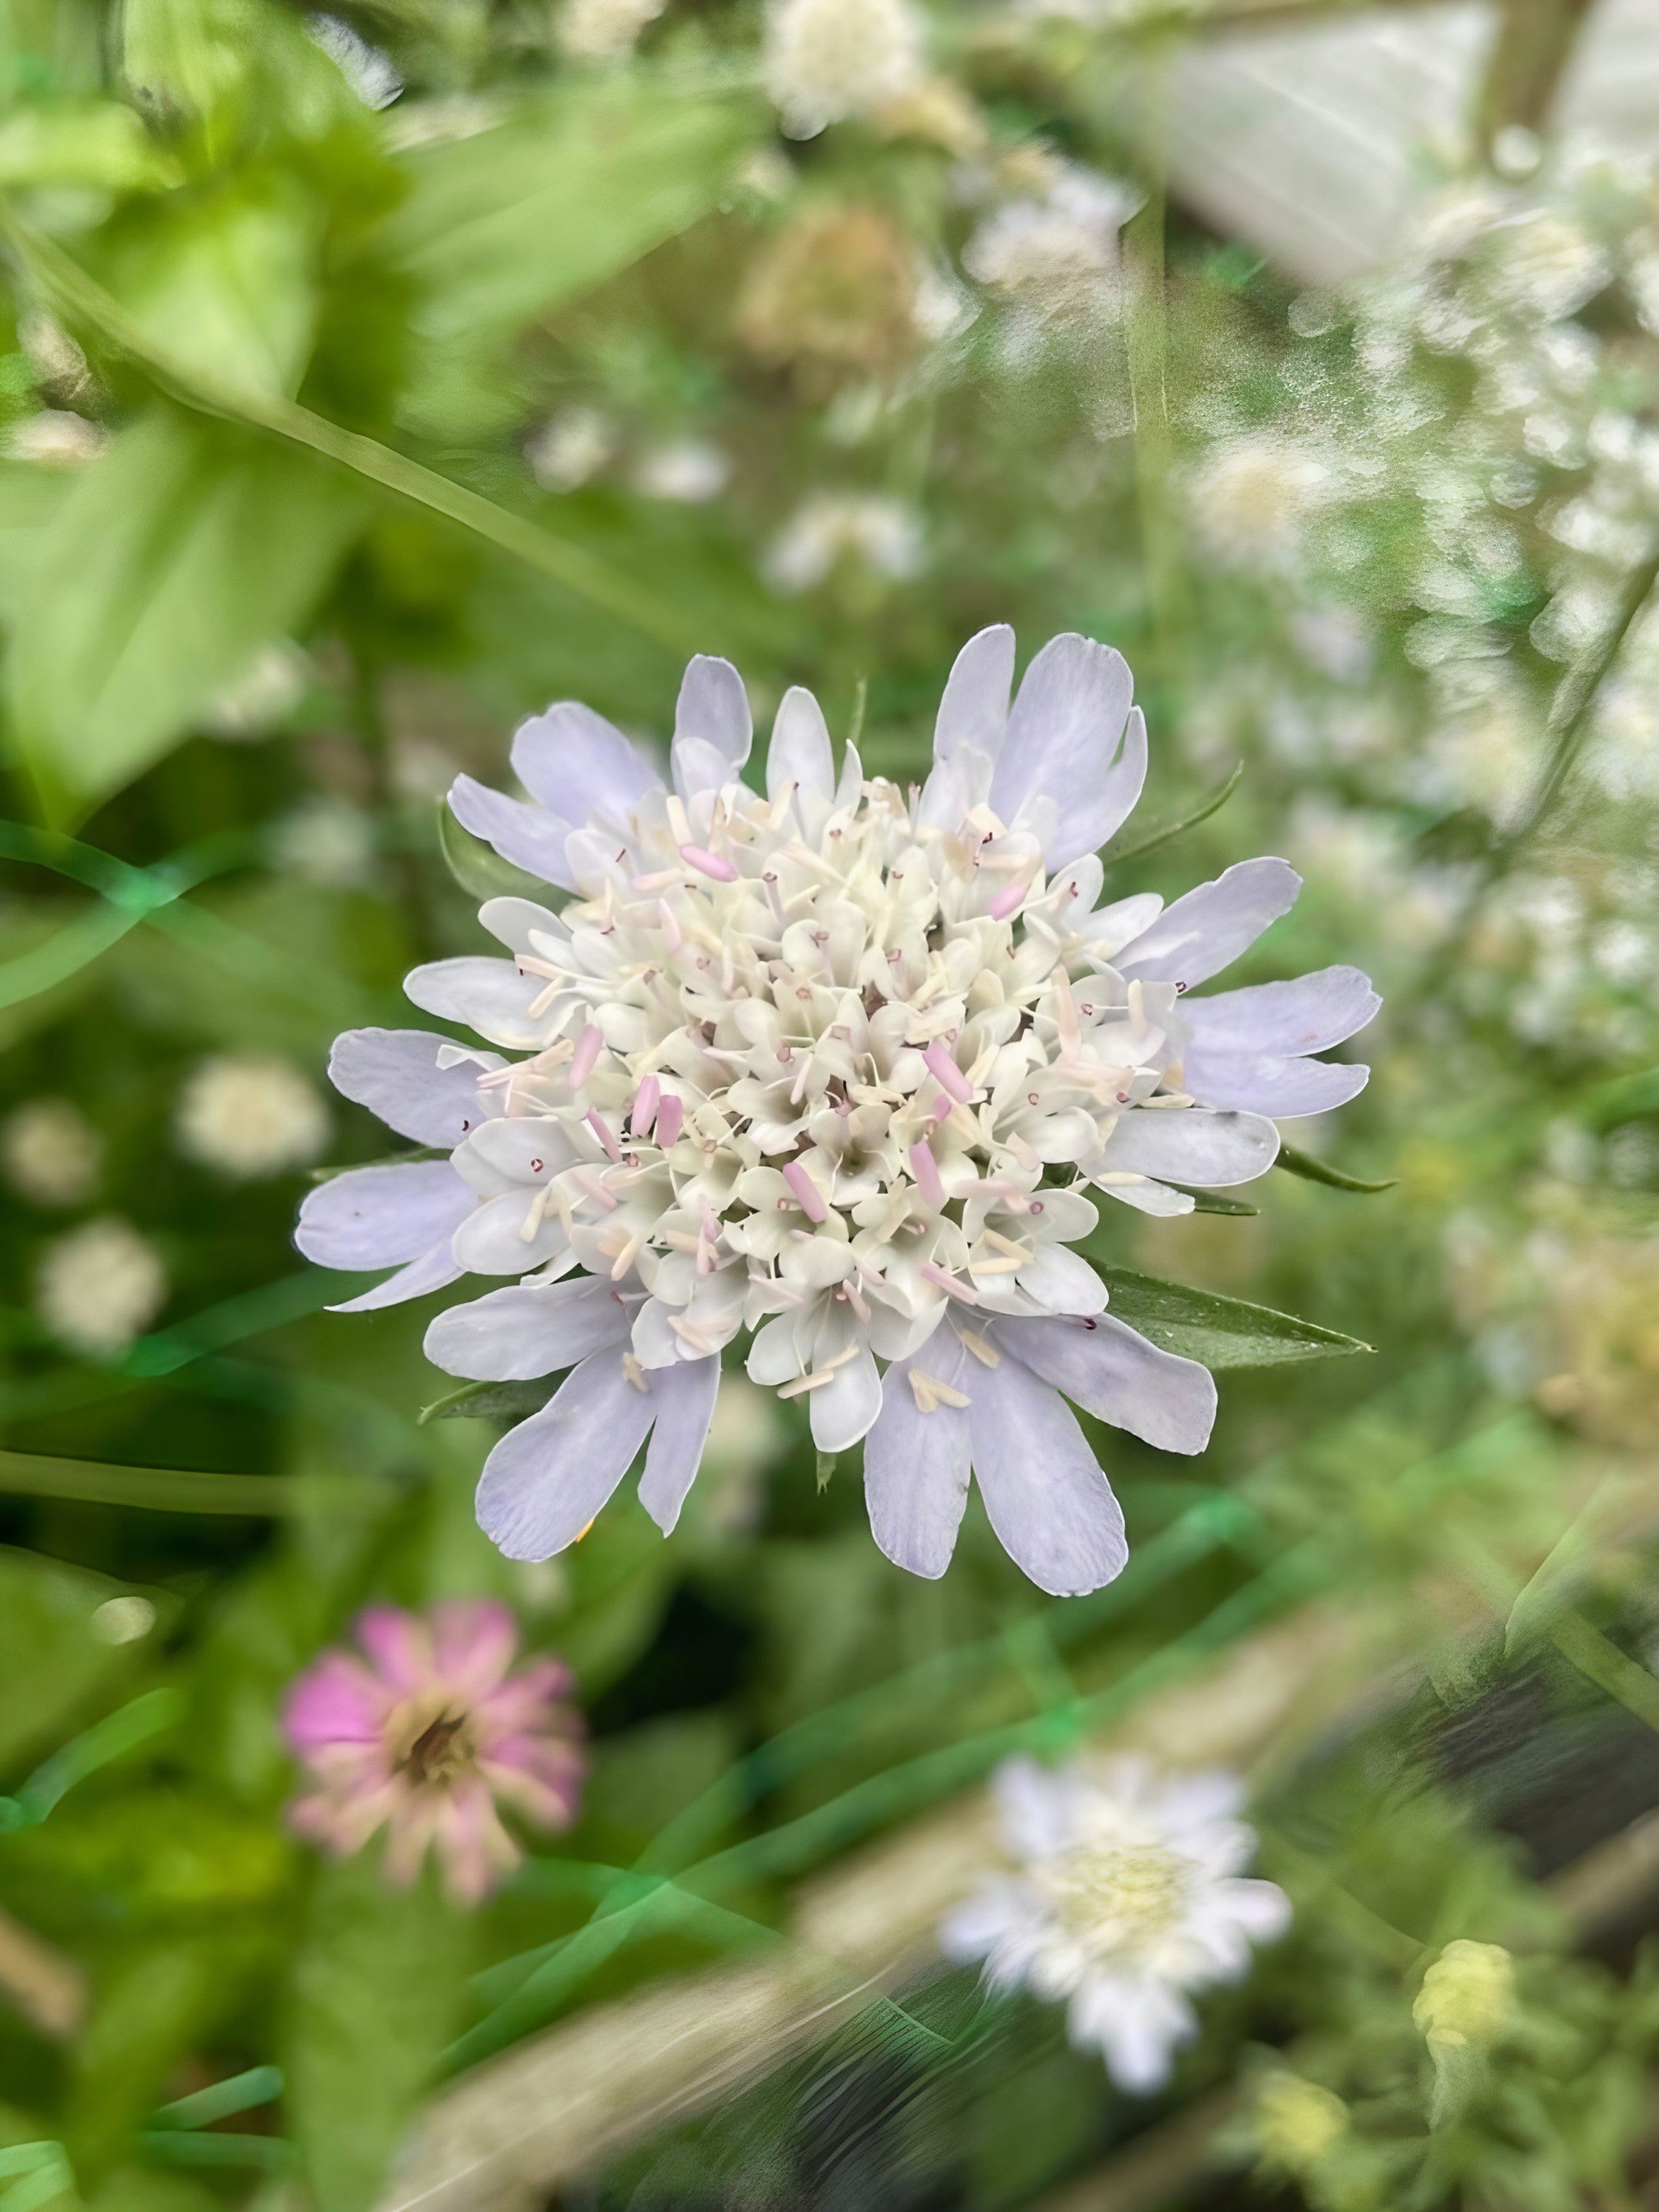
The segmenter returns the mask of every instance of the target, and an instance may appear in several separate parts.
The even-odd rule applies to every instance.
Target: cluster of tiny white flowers
[[[89,1222],[58,1238],[43,1254],[37,1282],[37,1312],[48,1331],[69,1347],[93,1358],[110,1358],[125,1350],[154,1320],[166,1299],[167,1285],[162,1262],[152,1245],[125,1220],[112,1216]]]
[[[180,1097],[177,1124],[179,1146],[189,1157],[234,1180],[255,1180],[316,1161],[329,1139],[330,1124],[326,1107],[316,1086],[288,1062],[269,1055],[222,1055],[204,1061],[191,1075]]]
[[[766,21],[763,70],[767,91],[778,108],[786,134],[799,138],[813,137],[830,124],[868,113],[911,90],[921,77],[924,50],[921,21],[907,0],[772,0]]]
[[[527,441],[524,456],[537,483],[545,490],[562,493],[577,489],[604,469],[616,452],[617,439],[613,425],[594,408],[578,404],[562,410],[542,424]]]
[[[0,1166],[15,1191],[37,1206],[55,1208],[76,1206],[90,1196],[96,1186],[103,1158],[103,1139],[95,1127],[70,1100],[43,1097],[22,1102],[0,1127]]]
[[[456,1160],[462,1174],[514,1212],[524,1267],[572,1249],[587,1271],[653,1291],[666,1353],[704,1357],[775,1315],[781,1395],[826,1385],[884,1316],[896,1354],[918,1320],[930,1331],[945,1300],[995,1310],[1018,1276],[1094,1226],[1096,1209],[1075,1190],[1043,1186],[1050,1162],[1112,1176],[1099,1156],[1125,1108],[1182,1105],[1177,987],[1069,975],[1070,923],[1090,913],[1101,869],[1092,859],[1048,878],[1036,840],[976,814],[949,830],[918,826],[896,786],[861,780],[853,755],[834,805],[776,803],[728,785],[702,838],[673,794],[641,803],[637,867],[607,872],[602,893],[527,918],[517,967],[544,983],[520,1042],[553,1042],[482,1082],[501,1091],[510,1117],[484,1122]]]
[[[1061,171],[1043,198],[1011,199],[987,217],[963,250],[963,267],[978,283],[1041,317],[1070,319],[1111,306],[1115,300],[1121,270],[1119,233],[1140,203],[1140,195],[1123,185],[1073,167]]]

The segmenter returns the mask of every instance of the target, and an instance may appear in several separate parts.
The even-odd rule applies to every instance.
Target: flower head
[[[88,1198],[96,1186],[103,1158],[103,1141],[98,1131],[71,1100],[41,1096],[20,1103],[0,1127],[0,1167],[14,1188],[31,1203],[42,1207],[72,1206]]]
[[[560,45],[567,56],[574,60],[616,61],[630,53],[645,29],[660,15],[665,0],[565,0],[558,24]]]
[[[439,1604],[426,1618],[380,1606],[366,1609],[356,1623],[362,1653],[327,1650],[290,1687],[283,1715],[283,1732],[313,1785],[291,1808],[297,1831],[343,1856],[360,1851],[383,1826],[388,1830],[385,1870],[399,1887],[413,1881],[429,1846],[441,1862],[452,1894],[463,1902],[478,1901],[516,1864],[520,1852],[501,1821],[497,1807],[504,1804],[544,1829],[566,1829],[575,1817],[585,1767],[580,1716],[566,1700],[572,1680],[562,1662],[547,1656],[509,1674],[517,1643],[517,1626],[505,1606],[487,1601]]]
[[[764,566],[769,580],[780,592],[793,593],[817,586],[848,563],[893,582],[915,576],[923,563],[923,544],[920,520],[914,509],[896,499],[878,493],[852,491],[817,493],[805,500],[768,548]]]
[[[832,123],[869,112],[910,91],[922,75],[923,42],[921,19],[908,0],[771,0],[766,23],[764,73],[767,91],[780,112],[785,132],[794,138],[811,138]]]
[[[285,1060],[267,1055],[224,1055],[206,1060],[193,1072],[180,1097],[178,1115],[178,1139],[184,1152],[230,1179],[252,1180],[273,1176],[317,1159],[328,1140],[329,1124],[326,1106],[313,1084]]]
[[[152,1245],[125,1220],[112,1216],[89,1222],[65,1234],[47,1248],[39,1269],[37,1307],[45,1326],[66,1346],[91,1358],[106,1358],[121,1353],[155,1316],[167,1298],[167,1277],[161,1260]]]
[[[1141,196],[1129,187],[1079,168],[1067,167],[1056,178],[1042,198],[1011,200],[989,216],[969,241],[962,258],[967,273],[988,289],[1042,318],[1073,319],[1113,303],[1121,268],[1119,234],[1141,203]]]
[[[1173,2051],[1198,2032],[1188,1993],[1244,1976],[1255,1944],[1278,1937],[1290,1923],[1290,1902],[1274,1884],[1240,1874],[1255,1853],[1255,1832],[1237,1817],[1243,1790],[1224,1773],[1158,1778],[1145,1761],[1075,1762],[1051,1771],[1015,1758],[995,1778],[1007,1845],[1018,1870],[992,1881],[949,1917],[940,1930],[941,1947],[953,1961],[984,1960],[986,1978],[994,1988],[1025,1987],[1042,2001],[1066,2002],[1068,2037],[1076,2047],[1099,2049],[1114,2081],[1133,2094],[1149,2094],[1168,2080]]]
[[[1499,2041],[1513,2023],[1516,1997],[1513,1956],[1503,1947],[1461,1938],[1449,1944],[1427,1970],[1413,2008],[1413,2020],[1431,2047],[1481,2051]]]
[[[1275,2069],[1261,2086],[1251,2118],[1255,2147],[1266,2166],[1294,2176],[1310,2176],[1350,2135],[1352,2117],[1342,2099],[1323,2087],[1282,2068]]]
[[[942,1574],[975,1477],[998,1537],[1032,1579],[1057,1595],[1098,1588],[1124,1564],[1123,1516],[1066,1400],[1168,1450],[1201,1450],[1216,1406],[1212,1377],[1109,1316],[1105,1283],[1081,1251],[1105,1199],[1159,1215],[1191,1211],[1190,1185],[1230,1185],[1263,1173],[1279,1148],[1272,1116],[1319,1112],[1354,1095],[1367,1071],[1311,1057],[1369,1020],[1376,997],[1351,968],[1207,997],[1189,995],[1290,907],[1300,881],[1281,860],[1248,861],[1167,908],[1150,893],[1103,902],[1099,848],[1128,816],[1146,773],[1146,733],[1122,658],[1080,635],[1056,638],[1034,659],[1011,706],[1015,641],[995,627],[963,647],[939,708],[933,771],[920,790],[866,776],[851,744],[837,764],[817,702],[793,688],[778,709],[762,793],[742,779],[752,734],[744,688],[728,662],[697,658],[682,683],[668,774],[587,708],[560,703],[520,728],[513,757],[529,801],[458,778],[451,806],[502,855],[570,895],[563,908],[496,898],[480,915],[508,957],[450,958],[415,970],[405,987],[417,1006],[489,1040],[483,1050],[426,1031],[359,1030],[337,1040],[332,1079],[402,1134],[452,1156],[342,1174],[302,1206],[300,1246],[324,1265],[399,1271],[351,1303],[365,1308],[434,1290],[470,1271],[504,1285],[434,1320],[426,1349],[450,1373],[502,1381],[570,1372],[546,1406],[496,1445],[479,1486],[480,1521],[510,1557],[545,1558],[576,1540],[647,1444],[639,1495],[665,1531],[675,1522],[708,1436],[725,1347],[746,1335],[750,1381],[806,1403],[822,1452],[864,1443],[866,1498],[880,1547],[914,1572]]]

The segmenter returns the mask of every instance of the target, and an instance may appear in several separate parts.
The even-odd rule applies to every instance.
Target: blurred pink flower
[[[386,1607],[371,1607],[358,1615],[355,1632],[366,1660],[341,1649],[326,1651],[290,1686],[283,1715],[283,1733],[314,1784],[290,1808],[296,1831],[343,1856],[358,1852],[383,1825],[388,1829],[385,1872],[398,1887],[413,1882],[429,1845],[434,1848],[452,1895],[460,1903],[480,1901],[516,1863],[520,1853],[499,1819],[498,1803],[509,1806],[544,1829],[565,1829],[574,1820],[585,1767],[580,1715],[568,1700],[572,1679],[563,1662],[545,1656],[510,1675],[518,1626],[506,1606],[484,1601],[441,1603],[423,1617]]]

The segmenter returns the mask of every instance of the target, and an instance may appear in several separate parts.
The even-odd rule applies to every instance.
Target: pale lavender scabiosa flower
[[[945,1919],[940,1947],[957,1963],[983,1960],[985,1979],[994,1988],[1024,1987],[1042,2001],[1066,2003],[1068,2037],[1075,2047],[1100,2050],[1113,2081],[1133,2094],[1151,2094],[1169,2079],[1173,2052],[1198,2033],[1189,1993],[1244,1977],[1254,1946],[1282,1935],[1291,1918],[1289,1900],[1275,1884],[1241,1875],[1255,1852],[1255,1833],[1238,1818],[1243,1790],[1232,1775],[1217,1772],[1159,1778],[1145,1760],[1075,1761],[1050,1771],[1019,1757],[1006,1763],[994,1779],[1008,1848],[1018,1870],[993,1880]]]
[[[1279,1146],[1272,1116],[1318,1113],[1355,1095],[1367,1070],[1312,1057],[1364,1024],[1379,1002],[1351,968],[1208,996],[1190,996],[1291,906],[1301,880],[1281,859],[1246,861],[1166,908],[1152,893],[1101,903],[1103,846],[1135,805],[1146,768],[1146,733],[1122,657],[1078,635],[1056,637],[1035,657],[1012,704],[1013,633],[996,626],[963,648],[938,711],[933,771],[919,791],[866,776],[851,744],[837,767],[817,702],[794,688],[778,709],[762,795],[740,779],[752,737],[742,681],[725,660],[694,659],[681,686],[668,781],[623,734],[580,704],[558,704],[519,729],[512,754],[528,801],[459,778],[451,806],[504,857],[573,896],[559,912],[523,897],[491,900],[480,917],[510,957],[452,958],[415,970],[405,987],[416,1005],[489,1041],[483,1051],[427,1031],[358,1030],[337,1041],[332,1079],[400,1133],[451,1158],[353,1170],[322,1186],[301,1209],[300,1247],[324,1265],[398,1271],[351,1306],[384,1305],[473,1273],[517,1279],[431,1324],[428,1354],[453,1375],[507,1382],[571,1370],[550,1402],[496,1445],[478,1491],[481,1523],[512,1558],[546,1558],[584,1531],[649,1439],[639,1495],[667,1531],[698,1468],[726,1346],[747,1331],[750,1379],[808,1404],[816,1444],[832,1454],[865,1439],[866,1494],[878,1544],[902,1567],[936,1577],[950,1560],[971,1474],[1004,1547],[1044,1590],[1070,1595],[1108,1582],[1125,1561],[1122,1515],[1066,1400],[1168,1450],[1202,1450],[1216,1406],[1211,1376],[1108,1316],[1105,1285],[1074,1246],[1097,1226],[1099,1195],[1157,1215],[1191,1211],[1190,1186],[1232,1186],[1265,1172]]]
[[[429,1847],[442,1864],[452,1896],[466,1904],[482,1899],[517,1863],[520,1852],[499,1819],[500,1802],[544,1829],[564,1830],[574,1820],[585,1767],[580,1717],[567,1700],[572,1680],[562,1661],[544,1656],[510,1674],[519,1632],[506,1607],[485,1601],[441,1603],[425,1618],[383,1606],[365,1609],[355,1626],[362,1654],[329,1650],[291,1686],[283,1718],[285,1735],[313,1784],[290,1809],[295,1829],[343,1856],[360,1851],[383,1826],[387,1831],[386,1875],[398,1887],[413,1881]]]

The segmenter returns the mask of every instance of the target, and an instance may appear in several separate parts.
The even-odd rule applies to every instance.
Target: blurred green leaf
[[[757,137],[757,110],[747,97],[637,72],[568,85],[524,103],[497,128],[406,157],[412,191],[390,227],[388,250],[425,292],[418,324],[432,346],[404,412],[434,428],[474,404],[474,386],[460,365],[495,349],[525,325],[620,272],[643,254],[688,228],[717,205],[742,150]]]
[[[31,464],[0,461],[0,619],[10,623],[33,585],[42,545],[50,525],[80,480],[73,471]]]
[[[120,787],[167,750],[219,690],[241,675],[258,648],[304,621],[362,514],[362,497],[347,480],[319,464],[157,408],[118,434],[106,457],[87,473],[45,530],[33,588],[21,601],[9,672],[15,744],[50,809],[60,816],[84,810]]]
[[[1097,1263],[1109,1288],[1111,1315],[1137,1329],[1162,1348],[1196,1360],[1213,1370],[1269,1366],[1372,1351],[1372,1346],[1342,1333],[1253,1304],[1136,1273],[1114,1266]]]
[[[375,2199],[389,2159],[459,2019],[465,2000],[470,1947],[468,1923],[441,1899],[431,1869],[411,1891],[390,1889],[380,1870],[378,1841],[356,1858],[319,1865],[293,1982],[286,2073],[290,2123],[319,2212],[363,2212]]]
[[[92,1615],[112,1593],[104,1579],[31,1553],[0,1551],[0,1679],[7,1691],[0,1704],[0,1769],[10,1768],[64,1733],[77,1712],[102,1688],[131,1669],[132,1654],[101,1642],[92,1626]]]
[[[222,1938],[181,1940],[177,1936],[131,1948],[100,1978],[90,2020],[76,2052],[76,2072],[67,2100],[66,2139],[78,2171],[93,2173],[114,2160],[131,2130],[148,2114],[183,2052],[227,2000],[249,1964],[246,1946]]]
[[[560,1374],[544,1377],[508,1382],[483,1382],[465,1383],[424,1407],[418,1418],[422,1426],[434,1419],[479,1418],[514,1422],[524,1419],[544,1407],[563,1378]]]
[[[258,10],[246,0],[126,0],[121,15],[124,74],[132,90],[164,108],[194,115],[207,114],[242,82],[249,60],[248,44],[258,23]]]
[[[111,289],[141,330],[179,361],[222,386],[270,397],[291,395],[297,390],[311,348],[317,307],[312,267],[315,218],[304,196],[274,181],[252,188],[227,191],[163,210],[121,244],[110,276]]]
[[[84,185],[114,192],[156,189],[177,179],[176,167],[149,138],[134,110],[111,100],[33,105],[16,108],[0,123],[0,186]]]

